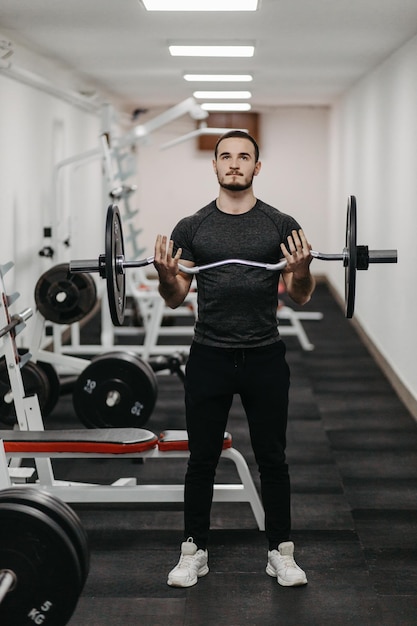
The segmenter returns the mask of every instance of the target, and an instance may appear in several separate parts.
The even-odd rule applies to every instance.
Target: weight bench
[[[0,430],[0,477],[0,490],[14,485],[8,465],[8,459],[34,458],[37,472],[37,486],[67,502],[97,503],[136,502],[183,502],[184,484],[137,484],[136,477],[121,478],[109,485],[70,482],[55,479],[50,459],[67,458],[131,458],[154,459],[185,458],[189,456],[187,431],[183,430],[167,430],[158,437],[151,431],[135,428],[110,429],[54,430],[21,431],[15,430]],[[213,500],[217,502],[249,502],[259,529],[264,531],[264,511],[258,494],[244,457],[232,445],[232,436],[226,432],[221,456],[234,462],[240,479],[240,483],[215,484]]]

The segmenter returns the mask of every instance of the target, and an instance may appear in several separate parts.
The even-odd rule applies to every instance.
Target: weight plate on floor
[[[43,396],[40,401],[42,413],[43,416],[48,416],[52,411],[58,402],[60,395],[60,380],[57,372],[55,368],[52,364],[40,361],[37,361],[35,365],[45,374],[48,382],[48,394],[43,401]],[[18,351],[19,355],[24,355],[28,352],[28,348],[19,348]]]
[[[27,505],[39,510],[43,512],[53,520],[58,523],[71,540],[78,556],[82,576],[81,583],[83,587],[89,573],[90,557],[87,534],[78,516],[75,512],[68,504],[45,491],[31,487],[25,487],[24,489],[17,487],[0,490],[0,502],[6,502]]]
[[[45,623],[58,626],[67,624],[75,609],[82,589],[82,575],[78,556],[70,538],[57,523],[46,514],[32,506],[14,503],[0,502],[0,568],[12,571],[16,578],[16,585],[4,598],[0,606],[0,622],[2,626],[13,626]]]
[[[42,411],[42,416],[48,416],[52,411],[55,407],[60,397],[60,387],[61,389],[60,380],[58,374],[55,368],[52,364],[41,361],[37,361],[36,364],[44,373],[48,379],[49,387],[49,394]]]
[[[84,318],[93,308],[97,299],[97,292],[94,280],[88,273],[69,274],[69,264],[60,264],[51,268],[40,277],[35,287],[35,300],[38,309],[45,319],[58,324],[71,324]]]
[[[42,368],[37,364],[29,360],[21,369],[21,374],[24,388],[26,395],[37,394],[42,415],[46,415],[45,407],[47,409],[50,402],[50,388],[48,379]],[[0,361],[0,421],[10,425],[17,423],[16,413],[8,372],[4,357]]]
[[[147,421],[151,415],[155,405],[158,390],[156,376],[150,366],[137,355],[129,352],[115,352],[103,354],[95,358],[80,375],[76,382],[73,394],[73,405],[79,419],[89,428],[136,427],[142,427]]]
[[[356,276],[357,262],[357,209],[355,196],[350,196],[348,200],[346,232],[346,241],[344,253],[345,255],[344,261],[345,271],[345,315],[348,319],[353,317],[355,302]]]
[[[111,318],[114,325],[119,326],[123,325],[126,302],[126,280],[123,266],[124,256],[124,249],[122,223],[119,211],[117,205],[109,205],[107,213],[105,232],[105,269],[108,299]]]

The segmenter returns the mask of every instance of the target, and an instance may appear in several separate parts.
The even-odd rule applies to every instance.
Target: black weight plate
[[[73,405],[78,417],[88,428],[141,427],[147,422],[154,408],[158,392],[156,376],[150,366],[137,355],[129,352],[114,352],[101,355],[95,358],[80,375],[75,385],[73,396]]]
[[[47,407],[50,400],[50,390],[48,378],[41,367],[32,361],[28,361],[21,369],[22,380],[26,395],[36,394],[38,397],[41,413],[45,415],[45,407]],[[17,422],[15,406],[13,401],[9,402],[9,393],[11,389],[7,367],[3,357],[0,361],[0,421],[10,425]]]
[[[35,362],[40,369],[44,372],[48,380],[49,386],[49,395],[44,407],[43,406],[42,415],[47,417],[52,411],[55,407],[60,397],[60,380],[57,372],[55,368],[52,364],[40,361]]]
[[[37,361],[37,363],[29,367],[31,374],[27,376],[25,372],[26,364],[21,371],[24,385],[27,395],[34,393],[38,395],[41,411],[43,416],[47,416],[51,413],[59,398],[60,392],[60,383],[58,375],[52,364]],[[16,418],[13,404],[7,408],[11,414],[3,420],[7,423],[16,423]],[[0,390],[2,381],[6,383],[9,379],[7,375],[7,381],[3,374],[3,367],[5,367],[4,358],[0,362]],[[21,356],[28,352],[28,348],[19,348],[17,353]],[[0,422],[2,418],[1,400],[0,401]],[[4,394],[0,392],[0,398],[4,398]],[[11,389],[9,383],[6,393]],[[47,383],[42,373],[46,374]],[[28,381],[25,380],[28,376]]]
[[[90,557],[87,534],[79,518],[75,512],[68,504],[45,491],[35,488],[28,487],[22,488],[11,487],[0,491],[0,502],[6,502],[27,505],[37,509],[43,512],[60,525],[63,530],[72,542],[77,553],[81,570],[82,578],[82,584],[83,586],[89,573]]]
[[[31,626],[35,623],[45,623],[58,626],[67,624],[75,609],[82,589],[82,578],[80,565],[76,551],[68,536],[56,522],[43,512],[31,506],[13,503],[0,502],[0,569],[7,569],[13,572],[17,579],[15,587],[5,597],[0,605],[0,622],[2,626]]]
[[[58,324],[70,324],[78,321],[85,317],[93,308],[97,299],[97,292],[94,280],[88,273],[69,274],[69,264],[64,263],[53,267],[40,276],[35,287],[35,299],[37,307],[45,319]]]
[[[119,326],[123,325],[126,302],[126,282],[124,269],[117,261],[121,259],[124,263],[124,248],[122,224],[119,211],[117,205],[110,205],[107,212],[105,234],[105,267],[108,299],[111,318],[114,325]]]
[[[357,206],[355,196],[350,196],[348,200],[347,212],[346,235],[346,245],[345,249],[346,255],[344,262],[345,268],[345,315],[348,319],[353,317],[355,301],[356,280],[357,258]]]

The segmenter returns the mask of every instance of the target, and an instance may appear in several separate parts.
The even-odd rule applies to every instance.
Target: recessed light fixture
[[[149,11],[255,11],[258,7],[258,0],[142,0],[145,9]]]
[[[233,103],[227,102],[229,103],[205,103],[201,104],[201,108],[206,111],[247,111],[251,109],[251,105],[248,103]]]
[[[245,99],[253,97],[250,91],[194,91],[193,96],[197,99]]]
[[[185,74],[184,77],[185,80],[191,82],[249,82],[253,80],[252,75],[242,74]]]
[[[254,45],[169,45],[169,51],[172,56],[213,57],[252,57],[254,54]]]

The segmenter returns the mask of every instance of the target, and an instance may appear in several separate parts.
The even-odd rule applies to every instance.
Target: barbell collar
[[[102,278],[106,278],[105,255],[101,253],[97,260],[74,260],[69,262],[68,273],[99,273]]]
[[[69,273],[100,273],[101,267],[99,260],[74,260],[69,262]]]
[[[398,263],[398,251],[394,249],[390,250],[369,250],[369,263]]]

